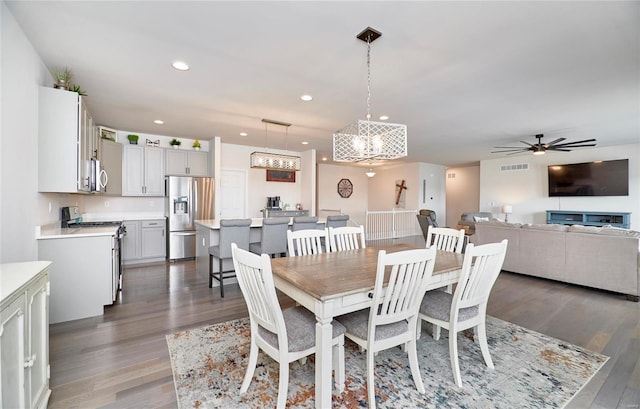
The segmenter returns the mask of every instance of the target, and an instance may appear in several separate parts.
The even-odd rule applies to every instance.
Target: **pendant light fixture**
[[[407,125],[371,121],[370,104],[371,93],[370,88],[371,79],[370,60],[371,43],[381,36],[381,32],[368,27],[356,36],[357,38],[367,43],[367,112],[365,120],[358,120],[335,132],[333,136],[333,153],[334,161],[343,162],[359,162],[365,160],[391,160],[407,156]]]
[[[265,151],[263,152],[255,151],[250,156],[250,167],[273,170],[300,171],[300,157],[267,152],[268,138],[267,124],[277,125],[285,127],[285,144],[288,138],[288,128],[292,124],[283,122],[266,119],[262,119],[262,121],[265,125]]]
[[[375,176],[376,173],[371,170],[373,169],[369,168],[369,170],[365,173],[367,177],[371,178]]]

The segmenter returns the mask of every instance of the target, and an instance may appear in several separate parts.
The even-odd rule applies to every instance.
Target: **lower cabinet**
[[[156,219],[152,220],[139,220],[125,221],[124,224],[127,232],[124,238],[123,251],[123,262],[127,265],[160,261],[164,261],[166,257],[166,223],[165,219]]]
[[[49,386],[49,331],[49,282],[48,267],[51,262],[32,262],[30,263],[16,263],[2,265],[2,287],[10,285],[14,278],[22,279],[31,276],[26,282],[2,299],[0,306],[0,377],[1,381],[0,398],[0,408],[45,408],[51,392]]]

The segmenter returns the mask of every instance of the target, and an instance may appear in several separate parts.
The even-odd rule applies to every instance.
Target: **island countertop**
[[[220,230],[220,219],[205,219],[203,220],[194,220],[195,224],[199,225],[206,228],[214,230]],[[251,223],[250,227],[255,228],[262,227],[263,218],[251,218]],[[327,220],[323,219],[319,219],[317,223],[325,224]],[[293,218],[291,217],[289,221],[289,225],[293,225]]]

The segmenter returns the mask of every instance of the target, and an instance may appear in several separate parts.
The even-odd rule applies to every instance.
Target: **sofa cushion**
[[[485,222],[489,221],[489,217],[475,216],[473,218],[475,222]]]
[[[538,230],[553,231],[565,232],[568,231],[569,226],[565,225],[553,224],[525,224],[521,227],[524,229]]]
[[[616,236],[629,237],[640,238],[640,232],[632,230],[622,228],[614,227],[610,225],[605,225],[600,232],[600,234],[611,235]]]
[[[570,226],[569,227],[568,232],[581,233],[599,233],[603,229],[600,227],[591,226],[577,225],[572,225]]]
[[[482,222],[482,224],[491,226],[509,228],[521,228],[523,224],[517,223],[511,223],[499,221],[495,219],[487,222]]]

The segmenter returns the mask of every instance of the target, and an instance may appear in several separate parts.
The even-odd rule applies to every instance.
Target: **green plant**
[[[193,143],[192,147],[195,148],[200,148],[201,146],[200,142],[198,141],[200,140],[195,140]]]
[[[55,76],[57,82],[69,84],[70,83],[73,76],[72,72],[69,67],[65,67],[64,69],[59,69],[54,72],[54,76]]]
[[[178,140],[174,138],[175,139],[173,139],[168,143],[172,146],[179,146],[181,145],[181,141]]]
[[[129,134],[127,137],[127,138],[131,144],[137,144],[139,137],[138,135],[133,134]]]
[[[86,96],[87,94],[85,90],[84,90],[78,85],[71,84],[71,88],[70,91],[76,92],[80,95],[82,96]]]

